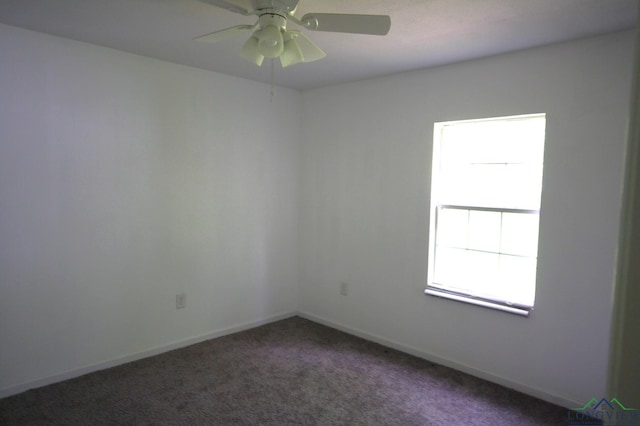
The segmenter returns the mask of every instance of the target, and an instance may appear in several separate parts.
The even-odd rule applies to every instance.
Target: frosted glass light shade
[[[283,68],[292,65],[302,62],[304,58],[301,50],[295,39],[290,38],[284,42],[284,49],[282,55],[280,56],[280,60]]]
[[[247,40],[242,49],[240,53],[242,57],[251,62],[256,64],[257,66],[261,66],[265,56],[261,54],[259,48],[259,42],[257,37],[253,36]]]
[[[274,25],[268,25],[262,29],[260,33],[258,47],[260,52],[264,57],[273,58],[279,57],[283,51],[283,37],[279,28]]]

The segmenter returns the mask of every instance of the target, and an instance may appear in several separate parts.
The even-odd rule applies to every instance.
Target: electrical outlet
[[[186,295],[185,293],[181,293],[181,294],[176,295],[176,309],[182,309],[186,307]]]
[[[341,296],[347,296],[348,294],[348,283],[342,282],[340,284],[340,289],[339,291]]]

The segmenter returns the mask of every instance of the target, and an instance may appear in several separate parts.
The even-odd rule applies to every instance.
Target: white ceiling
[[[319,61],[282,68],[276,60],[274,81],[276,85],[300,89],[305,89],[455,62],[541,45],[634,28],[637,20],[639,0],[300,0],[296,17],[309,12],[378,14],[390,15],[392,24],[388,36],[376,36],[306,31],[307,35],[327,53],[327,57]],[[210,44],[192,41],[194,37],[238,24],[252,24],[257,19],[236,14],[193,0],[0,0],[0,22],[11,25],[113,48],[155,58],[264,82],[270,82],[270,66],[266,60],[261,69],[241,58],[238,53],[246,37]],[[234,0],[239,4],[249,8],[248,0]]]

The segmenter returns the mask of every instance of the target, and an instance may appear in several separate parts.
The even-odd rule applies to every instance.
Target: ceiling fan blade
[[[221,40],[238,36],[249,32],[254,29],[255,25],[239,25],[237,26],[231,27],[204,35],[194,38],[195,41],[198,41],[212,43],[217,42]]]
[[[300,20],[305,28],[311,30],[362,34],[377,35],[385,35],[389,32],[391,23],[390,17],[386,15],[368,15],[346,14],[310,13],[304,15]]]
[[[321,49],[303,33],[301,31],[293,30],[288,31],[295,39],[302,53],[303,58],[302,62],[306,62],[304,63],[315,61],[326,57],[326,53]]]
[[[253,12],[245,8],[228,1],[224,0],[200,0],[201,2],[209,4],[217,7],[222,8],[231,12],[241,14],[247,16],[253,14]]]

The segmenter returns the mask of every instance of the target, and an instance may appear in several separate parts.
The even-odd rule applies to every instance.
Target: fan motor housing
[[[252,0],[252,4],[254,8],[254,10],[259,11],[270,9],[271,10],[275,10],[285,14],[291,14],[295,13],[295,10],[299,1],[300,0]]]
[[[266,12],[259,15],[259,27],[262,29],[268,26],[275,26],[281,30],[285,30],[287,21],[286,17],[280,14],[273,12]]]

